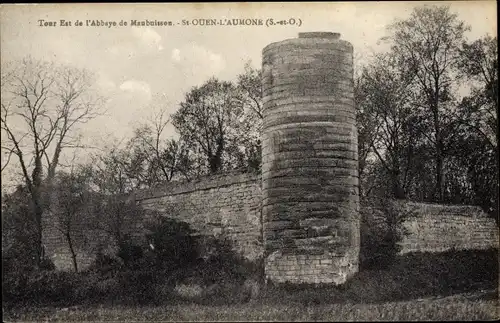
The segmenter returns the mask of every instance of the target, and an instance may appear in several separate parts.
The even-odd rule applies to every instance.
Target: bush
[[[54,271],[55,267],[52,261],[47,258],[43,259],[38,270],[34,270],[34,263],[24,266],[22,265],[18,268],[15,267],[15,259],[4,257],[2,259],[2,299],[6,302],[21,302],[32,297],[30,296],[35,290],[35,297],[38,292],[36,292],[37,285],[32,286],[33,280],[36,275],[44,275],[48,277]],[[21,260],[21,264],[25,264],[27,263]],[[39,291],[43,294],[43,290]]]
[[[113,293],[113,295],[119,295],[118,299],[114,300],[129,304],[139,304],[143,305],[148,304],[158,304],[167,300],[168,300],[173,293],[176,281],[180,280],[178,273],[173,273],[156,269],[156,268],[144,268],[141,270],[125,270],[117,273],[115,277],[117,285],[116,289]]]
[[[72,272],[50,271],[42,271],[30,277],[28,282],[30,289],[31,298],[39,300],[56,302],[72,300],[74,296],[74,291],[81,282],[79,275]]]
[[[257,276],[259,273],[256,264],[246,259],[241,255],[234,251],[231,241],[227,239],[219,239],[212,237],[205,237],[203,241],[203,248],[200,252],[203,256],[203,260],[198,262],[197,269],[198,276],[202,278],[204,284],[208,286],[215,283],[230,282],[241,283],[247,278]]]
[[[19,185],[14,192],[8,194],[2,195],[2,268],[3,272],[25,272],[33,270],[36,266],[37,250],[40,246],[37,243],[37,231],[33,221],[33,214],[30,205],[30,194],[28,189],[24,186]]]
[[[24,273],[17,275],[12,274],[4,277],[3,286],[4,297],[5,301],[9,302],[31,304],[58,304],[60,303],[69,304],[77,301],[75,294],[77,287],[81,285],[82,280],[80,275],[73,272],[51,271],[32,271],[34,272]]]
[[[183,280],[196,264],[198,249],[196,238],[192,237],[193,232],[187,223],[177,221],[163,217],[157,216],[149,220],[146,224],[148,232],[145,237],[148,245],[140,243],[140,239],[134,239],[127,234],[118,246],[118,251],[115,257],[98,252],[95,260],[86,272],[83,284],[77,292],[80,298],[95,301],[111,300],[125,303],[142,304],[156,303],[169,297],[178,281]]]
[[[402,206],[398,205],[395,201],[386,199],[375,200],[365,203],[371,207],[363,208],[361,214],[361,232],[360,267],[365,269],[374,268],[386,268],[392,264],[401,249],[399,243],[406,233],[402,223],[411,214]]]
[[[196,263],[198,256],[198,246],[196,237],[193,236],[194,232],[187,223],[179,221],[156,214],[145,221],[144,225],[147,231],[144,236],[145,239],[138,239],[129,235],[125,235],[118,244],[118,251],[115,258],[98,251],[96,259],[90,268],[94,271],[106,272],[111,271],[131,271],[154,267],[157,270],[164,270],[168,272],[173,272],[181,268],[186,268]]]
[[[196,237],[193,236],[194,232],[187,223],[164,217],[158,216],[146,225],[150,232],[145,236],[150,245],[148,253],[150,259],[154,260],[154,265],[157,269],[166,270],[171,272],[181,268],[186,268],[195,264],[198,257],[198,243]]]
[[[199,301],[203,304],[207,304],[216,305],[246,302],[257,297],[263,278],[263,263],[262,259],[255,261],[250,261],[246,259],[241,255],[233,250],[232,242],[227,239],[218,239],[214,237],[203,237],[199,252],[204,257],[199,259],[195,265],[183,275],[176,278],[177,288],[181,294],[189,294],[190,289],[197,290],[201,287],[202,293],[194,297],[189,297],[191,301]]]
[[[119,249],[117,255],[123,262],[124,266],[130,269],[140,269],[143,261],[144,256],[144,252],[143,247],[139,246],[135,242],[131,240],[130,236],[126,236],[120,243],[118,247]]]
[[[92,263],[87,269],[88,272],[95,273],[105,277],[118,271],[122,269],[124,265],[122,259],[103,253],[99,250],[96,255],[96,257]]]
[[[129,236],[125,236],[115,256],[104,254],[101,250],[97,252],[95,260],[85,271],[79,272],[40,271],[14,275],[16,272],[4,279],[4,297],[15,302],[23,302],[41,304],[100,303],[104,302],[142,304],[153,304],[167,300],[172,300],[176,286],[183,283],[188,288],[197,285],[204,290],[202,298],[225,303],[244,301],[256,296],[259,287],[259,281],[263,276],[263,259],[256,262],[249,261],[233,250],[231,241],[212,237],[204,237],[202,241],[194,235],[188,224],[163,217],[155,217],[145,225],[149,231],[146,235],[147,243],[141,243]],[[52,264],[48,261],[47,268]]]
[[[46,271],[53,271],[56,269],[55,265],[52,260],[46,257],[42,259],[40,265],[39,264],[39,269]]]
[[[27,293],[27,286],[28,274],[25,272],[20,272],[16,274],[12,272],[7,273],[3,271],[2,276],[2,301],[7,303],[14,302],[24,299]]]
[[[75,288],[74,297],[80,303],[101,303],[105,301],[113,300],[120,295],[120,286],[117,278],[113,275],[106,276],[96,272],[81,273],[81,283]]]

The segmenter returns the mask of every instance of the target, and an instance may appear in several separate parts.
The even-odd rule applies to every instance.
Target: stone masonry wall
[[[259,175],[234,173],[205,178],[189,183],[170,183],[154,189],[135,192],[131,197],[140,205],[146,209],[153,210],[189,223],[198,232],[205,235],[225,236],[233,241],[235,249],[251,260],[263,256],[261,206],[261,179]],[[409,215],[402,224],[409,232],[400,243],[402,247],[401,253],[418,252],[439,252],[451,249],[483,249],[493,247],[498,248],[498,227],[494,219],[488,217],[479,207],[469,206],[438,205],[408,202],[399,204],[400,212]],[[306,254],[296,255],[287,253],[286,249],[276,251],[268,256],[268,270],[275,270],[281,272],[279,282],[337,282],[345,279],[330,269],[349,266],[348,257],[341,256],[347,252],[337,245],[338,251],[318,254],[311,250]],[[92,231],[87,223],[81,221],[75,224],[73,235],[79,268],[83,269],[91,263],[99,246],[107,246],[108,252],[116,249],[102,233]],[[48,218],[44,223],[44,242],[48,256],[52,259],[58,269],[72,270],[72,262],[67,242],[58,228],[56,220]],[[361,206],[361,215],[381,217],[382,213],[372,211],[369,207]],[[310,237],[307,244],[322,243],[330,243],[323,237]],[[141,233],[137,223],[129,222],[131,232]],[[373,225],[372,230],[382,230],[378,225]],[[315,267],[311,273],[310,266]]]
[[[232,241],[235,251],[239,252],[248,259],[255,259],[263,254],[261,224],[261,181],[260,176],[253,174],[229,173],[220,175],[202,178],[192,182],[170,182],[152,189],[136,191],[128,197],[145,209],[161,215],[169,216],[178,220],[187,222],[198,234],[219,237],[225,237]],[[97,212],[76,216],[72,224],[71,236],[78,263],[79,270],[85,269],[92,263],[98,250],[108,254],[113,254],[117,252],[117,247],[109,235],[95,228],[95,223],[102,220]],[[43,238],[46,254],[59,270],[73,270],[73,264],[68,242],[62,230],[61,221],[54,215],[44,218],[44,233]],[[136,240],[143,238],[144,230],[141,219],[127,217],[124,232]]]
[[[71,219],[70,230],[70,237],[77,259],[78,269],[82,270],[88,267],[93,261],[99,250],[105,254],[114,255],[118,250],[115,239],[112,238],[109,232],[105,232],[100,225],[107,221],[104,214],[100,214],[98,210],[84,212],[77,214]],[[62,218],[53,213],[43,218],[43,233],[42,237],[46,256],[52,260],[56,268],[63,270],[73,270],[73,264],[72,257],[64,224],[66,218]],[[142,220],[138,217],[123,216],[123,221],[127,224],[122,226],[121,231],[137,241],[143,240],[142,233],[143,231]]]
[[[74,270],[72,257],[67,239],[64,234],[60,231],[57,219],[51,218],[44,223],[43,239],[46,256],[51,259],[57,269],[69,271]],[[88,226],[82,223],[82,224],[73,226],[75,227],[72,231],[71,238],[74,239],[73,243],[79,269],[83,269],[87,267],[91,264],[95,252],[97,252],[97,246],[96,241],[101,239],[98,233],[93,233],[88,232]],[[88,239],[89,235],[94,235],[97,239]]]
[[[498,248],[499,244],[499,229],[494,218],[489,217],[482,211],[480,207],[472,206],[443,205],[416,203],[406,203],[405,210],[410,212],[411,216],[403,222],[403,226],[407,229],[407,234],[400,243],[402,247],[401,253],[418,252],[440,252],[452,249],[462,250],[467,249],[487,249],[493,247]]]
[[[285,254],[280,250],[272,253],[266,260],[266,280],[272,277],[272,281],[280,283],[289,282],[293,283],[322,284],[327,283],[342,284],[350,277],[350,273],[353,271],[353,267],[357,267],[357,262],[353,263],[353,255],[348,252],[330,252],[314,253],[316,252],[297,254]],[[328,241],[320,241],[323,243],[328,243]]]
[[[262,256],[261,195],[261,186],[260,175],[246,174],[227,174],[205,178],[195,182],[179,183],[170,183],[165,186],[153,189],[136,192],[134,198],[144,209],[163,212],[167,216],[172,216],[179,220],[189,223],[192,228],[202,235],[209,235],[229,238],[234,244],[234,249],[250,260]]]

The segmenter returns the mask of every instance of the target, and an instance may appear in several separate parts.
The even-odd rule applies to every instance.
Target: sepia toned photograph
[[[247,321],[480,321],[499,320],[499,196],[497,2],[470,1],[163,3],[0,4],[2,264],[2,322],[202,322]]]

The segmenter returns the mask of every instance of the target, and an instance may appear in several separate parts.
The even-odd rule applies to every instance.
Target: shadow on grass
[[[411,300],[429,297],[443,297],[457,294],[490,291],[485,294],[488,299],[497,298],[497,292],[491,292],[498,288],[498,249],[484,250],[450,251],[439,253],[413,253],[398,256],[390,266],[384,269],[361,270],[345,284],[341,286],[328,286],[294,285],[284,284],[276,286],[267,286],[261,297],[261,302],[296,303],[306,305],[334,303],[376,303]]]
[[[362,303],[379,303],[410,300],[415,300],[421,298],[442,297],[466,293],[475,293],[488,290],[487,299],[497,299],[497,293],[491,293],[498,287],[498,249],[478,251],[451,251],[439,253],[415,253],[398,256],[392,264],[384,269],[362,269],[344,285],[332,286],[290,285],[290,284],[259,286],[253,285],[247,286],[229,278],[218,278],[212,289],[194,297],[182,297],[174,292],[174,288],[179,279],[172,275],[165,275],[155,271],[123,273],[106,278],[89,275],[78,275],[78,282],[72,284],[78,286],[70,297],[61,291],[65,288],[63,283],[67,283],[69,274],[57,274],[53,285],[57,287],[53,292],[53,299],[48,299],[42,285],[36,289],[41,295],[29,294],[15,302],[7,302],[3,299],[3,307],[16,311],[13,307],[39,307],[43,306],[60,307],[101,305],[110,306],[129,306],[191,304],[195,303],[208,306],[216,306],[252,302],[259,304],[287,306],[307,306],[323,304]]]

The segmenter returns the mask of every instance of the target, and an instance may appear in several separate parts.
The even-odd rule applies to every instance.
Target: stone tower
[[[263,102],[264,112],[262,142],[262,181],[266,279],[276,282],[342,284],[358,270],[359,236],[358,155],[353,85],[353,48],[351,44],[340,39],[340,34],[324,32],[299,33],[299,37],[270,44],[263,49]]]

